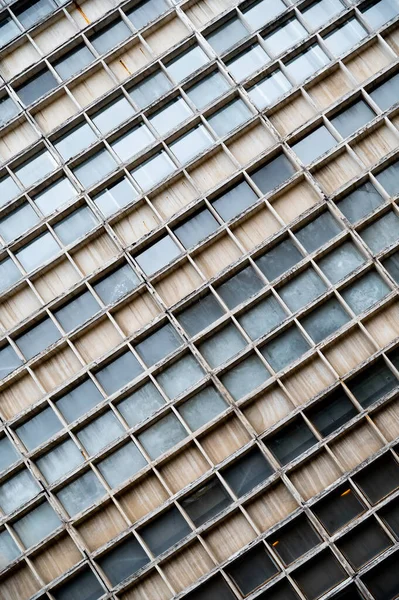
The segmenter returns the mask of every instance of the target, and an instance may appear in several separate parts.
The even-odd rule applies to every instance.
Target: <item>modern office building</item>
[[[145,0],[0,0],[0,600],[257,600],[392,600],[399,595],[399,0]]]

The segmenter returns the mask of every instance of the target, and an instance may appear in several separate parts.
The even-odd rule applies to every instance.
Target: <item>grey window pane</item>
[[[61,525],[61,521],[53,509],[47,501],[32,510],[13,524],[13,527],[24,545],[27,548],[38,543]]]
[[[395,17],[399,14],[399,6],[396,0],[376,0],[368,7],[360,9],[365,19],[372,28],[377,29]]]
[[[301,323],[306,331],[316,344],[336,331],[351,319],[336,299],[331,299],[302,319]]]
[[[142,109],[157,100],[172,88],[172,85],[165,74],[161,71],[158,71],[146,78],[135,86],[128,90],[130,96],[137,105]]]
[[[61,325],[65,332],[69,332],[82,324],[93,316],[97,312],[100,310],[100,306],[90,292],[86,291],[54,312],[54,315]]]
[[[370,96],[383,111],[388,109],[396,103],[399,96],[399,73],[394,75],[371,91],[369,91]]]
[[[175,141],[170,144],[170,149],[178,160],[183,164],[187,163],[193,158],[211,146],[214,142],[214,141],[211,135],[203,125],[199,125]]]
[[[105,591],[99,581],[92,572],[90,568],[86,567],[77,574],[70,578],[64,583],[51,591],[56,600],[97,600],[104,595]]]
[[[340,0],[318,0],[302,10],[302,13],[309,24],[315,29],[327,23],[330,19],[344,10],[344,6]]]
[[[323,272],[330,280],[334,284],[351,273],[366,261],[365,259],[353,243],[349,242],[346,242],[329,253],[318,262],[318,265]]]
[[[10,345],[7,345],[0,349],[0,378],[3,379],[22,364],[21,360]]]
[[[0,262],[0,292],[2,292],[13,284],[20,279],[22,275],[17,267],[10,258],[6,258],[6,259]]]
[[[248,31],[242,22],[238,18],[234,18],[225,23],[205,38],[217,54],[222,54],[227,50],[243,39],[248,35]]]
[[[399,252],[397,251],[389,257],[383,261],[383,264],[385,268],[386,268],[388,272],[397,284],[399,284]]]
[[[51,234],[48,232],[41,235],[15,253],[16,257],[20,262],[25,270],[28,272],[32,271],[46,262],[60,252],[60,247]]]
[[[185,438],[188,435],[186,431],[174,414],[169,413],[137,436],[138,440],[152,460],[156,459],[158,457]]]
[[[133,427],[157,411],[161,407],[166,403],[160,393],[152,382],[148,382],[118,403],[117,408],[130,427]]]
[[[155,113],[149,117],[149,121],[160,135],[163,136],[178,126],[194,113],[184,100],[179,96]]]
[[[351,487],[346,483],[331,492],[320,501],[313,505],[312,510],[330,535],[334,533],[347,523],[363,512],[365,508]]]
[[[226,65],[231,74],[238,83],[242,81],[260,69],[270,61],[269,57],[262,47],[258,43],[254,44],[248,49],[241,53],[233,59],[227,62]]]
[[[204,209],[191,217],[181,225],[175,228],[173,231],[176,236],[185,248],[191,247],[203,240],[216,230],[219,226],[218,221],[213,216],[208,209]]]
[[[20,455],[13,443],[12,443],[8,437],[5,436],[0,439],[0,471],[3,471],[18,460],[20,459]]]
[[[268,333],[283,321],[287,315],[278,302],[273,296],[270,296],[263,300],[237,318],[240,324],[252,340],[256,339],[264,334]]]
[[[212,201],[212,205],[224,220],[226,221],[236,216],[257,201],[258,197],[246,181],[242,181],[226,192]]]
[[[167,64],[166,65],[167,71],[176,82],[179,83],[209,61],[209,59],[202,49],[198,46],[194,46]]]
[[[313,560],[307,562],[293,573],[294,580],[304,593],[305,597],[310,600],[314,600],[347,578],[347,575],[330,550],[325,550],[317,555]]]
[[[135,259],[139,265],[148,276],[150,276],[165,266],[175,258],[180,255],[180,250],[174,241],[169,237],[171,236],[167,235],[136,256]]]
[[[297,84],[301,84],[306,79],[315,73],[331,61],[317,43],[307,49],[291,60],[286,65],[286,69],[293,82]]]
[[[275,30],[264,38],[266,47],[269,52],[273,57],[277,56],[298,43],[303,39],[308,36],[308,33],[301,23],[294,17],[290,19],[283,25],[281,25]]]
[[[265,276],[271,281],[279,276],[301,261],[303,257],[302,255],[290,239],[286,239],[264,254],[256,259],[256,264]]]
[[[397,498],[395,502],[394,498],[389,504],[379,511],[379,515],[397,539],[399,536],[399,503]]]
[[[94,59],[94,57],[92,53],[86,45],[82,43],[77,46],[53,64],[54,68],[60,77],[64,80],[68,79],[89,65]]]
[[[198,488],[193,492],[181,499],[181,505],[197,528],[218,514],[232,503],[232,499],[226,490],[215,476],[204,485]]]
[[[84,187],[89,187],[102,179],[116,168],[116,163],[113,158],[107,150],[103,149],[90,157],[90,158],[86,160],[73,169],[73,173]]]
[[[49,439],[62,429],[63,427],[60,421],[50,406],[35,416],[32,417],[22,425],[16,428],[15,432],[27,449],[29,451],[33,450]]]
[[[369,366],[358,375],[346,382],[350,390],[359,402],[363,408],[366,408],[374,402],[378,400],[398,387],[398,381],[396,377],[381,358]]]
[[[169,354],[173,352],[183,344],[183,341],[175,329],[172,324],[168,323],[152,334],[151,334],[141,342],[135,345],[135,349],[145,364],[149,367],[163,359]]]
[[[234,308],[252,296],[256,294],[264,287],[264,283],[260,279],[251,266],[249,266],[242,270],[222,284],[215,288],[217,293],[219,294],[228,307],[230,309]]]
[[[93,197],[93,200],[105,217],[107,217],[113,214],[123,207],[126,206],[132,202],[137,198],[138,194],[129,181],[125,177],[122,180],[104,189],[105,190]]]
[[[223,137],[232,131],[232,130],[241,125],[252,117],[252,113],[245,103],[240,99],[236,99],[209,117],[208,118],[209,123],[219,137]]]
[[[399,160],[389,166],[379,173],[376,177],[378,181],[392,197],[399,193],[399,181],[398,177],[399,171]]]
[[[271,375],[260,360],[255,354],[251,354],[250,356],[239,363],[220,377],[222,382],[234,400],[238,400],[245,396],[264,383]]]
[[[70,181],[65,177],[63,177],[45,189],[33,198],[35,205],[39,208],[43,215],[47,216],[49,215],[58,208],[73,198],[77,196],[77,192]]]
[[[355,314],[359,314],[376,303],[389,293],[391,290],[382,278],[375,271],[371,271],[341,291],[341,294]]]
[[[57,493],[57,497],[71,518],[91,505],[105,495],[105,490],[93,471],[89,470],[84,474],[67,485]],[[69,599],[69,595],[65,597]]]
[[[3,530],[5,531],[0,532],[0,569],[3,569],[16,558],[22,554],[18,548],[10,535],[7,530]]]
[[[344,138],[354,133],[358,129],[362,127],[372,120],[375,116],[374,112],[364,100],[358,100],[349,107],[340,112],[335,116],[329,119],[333,125]]]
[[[269,556],[263,543],[261,543],[246,552],[227,566],[226,571],[243,595],[246,596],[264,583],[272,577],[278,572],[278,568]],[[269,594],[270,587],[267,593],[268,597],[273,600],[273,596]],[[261,599],[262,595],[258,597]],[[289,600],[287,596],[284,597]]]
[[[269,538],[268,542],[275,548],[275,550],[285,565],[288,565],[320,543],[322,540],[313,528],[307,518],[303,515],[301,515],[279,530]],[[274,544],[276,540],[279,544]]]
[[[278,290],[279,294],[290,310],[294,312],[298,310],[313,300],[325,291],[326,287],[324,283],[314,270],[309,268],[284,285]]]
[[[187,596],[187,600],[209,600],[214,598],[218,600],[235,600],[236,596],[232,592],[230,587],[226,583],[221,575],[217,574],[197,588]]]
[[[326,46],[334,56],[340,56],[357,44],[362,39],[367,36],[367,32],[359,22],[354,18],[348,20],[345,24],[335,30],[331,33],[324,37],[324,42]]]
[[[256,30],[286,10],[286,6],[282,0],[259,0],[253,4],[247,9],[243,11],[245,18],[252,30]]]
[[[35,497],[41,490],[39,486],[28,470],[24,469],[0,485],[0,506],[4,513],[7,515]]]
[[[142,190],[147,191],[172,173],[176,168],[174,164],[167,154],[162,150],[160,153],[156,154],[131,172],[131,174],[136,182],[141,188]]]
[[[138,542],[133,536],[129,536],[119,544],[115,546],[105,555],[98,559],[98,563],[103,570],[110,581],[112,586],[115,586],[134,573],[149,562],[149,558],[144,551]]]
[[[95,373],[96,377],[100,383],[106,394],[110,395],[137,377],[143,370],[140,364],[129,350]]]
[[[15,88],[15,90],[21,100],[26,106],[34,102],[55,88],[58,84],[52,73],[47,68],[38,72],[31,78],[19,86]]]
[[[37,182],[56,169],[56,164],[48,151],[44,151],[38,154],[37,154],[14,170],[15,174],[24,186],[28,187]]]
[[[19,188],[12,178],[7,176],[0,179],[0,206],[4,206],[6,204],[11,200],[18,196],[20,192]]]
[[[119,19],[108,25],[92,36],[90,36],[90,42],[99,54],[105,53],[112,49],[112,48],[128,38],[131,34],[131,31],[127,25],[120,19]]]
[[[14,14],[18,17],[18,19],[25,28],[28,29],[48,15],[57,7],[52,0],[35,0],[32,2],[27,2],[17,3],[13,10]]]
[[[163,371],[157,376],[157,380],[169,398],[173,399],[203,378],[204,374],[203,369],[192,355],[188,354],[173,364]]]
[[[354,476],[354,480],[372,504],[375,504],[394,490],[398,488],[399,484],[399,467],[397,462],[390,453],[386,453],[365,467]]]
[[[147,465],[147,462],[134,443],[130,442],[114,452],[106,458],[97,464],[99,470],[111,488],[116,487],[131,477],[145,466]]]
[[[198,348],[201,353],[212,369],[216,368],[241,351],[247,344],[246,340],[242,336],[233,324],[230,324],[225,327],[200,344]]]
[[[93,229],[98,223],[97,219],[91,210],[86,206],[82,206],[53,226],[54,231],[62,243],[66,246],[72,243]]]
[[[347,534],[337,540],[337,545],[339,549],[349,561],[355,569],[358,569],[382,552],[387,548],[393,544],[388,536],[373,517],[371,517],[353,529]]]
[[[199,81],[199,82],[188,89],[186,93],[195,106],[200,110],[230,89],[230,85],[220,72],[217,71]]]
[[[179,314],[177,318],[180,324],[185,330],[190,337],[195,335],[210,325],[224,314],[223,309],[212,294],[208,293],[206,296],[198,300],[192,305]]]
[[[385,201],[369,181],[367,182],[338,202],[337,205],[340,210],[351,223],[353,223],[367,215]]]
[[[105,134],[114,129],[119,125],[134,115],[135,111],[131,105],[125,97],[122,97],[108,104],[103,108],[98,111],[91,116],[92,120],[101,133],[105,135]]]
[[[162,514],[141,529],[139,533],[152,552],[156,556],[167,550],[190,533],[191,529],[176,507],[173,507]]]
[[[15,342],[27,360],[28,360],[61,338],[61,334],[49,317],[16,338]]]
[[[309,350],[309,345],[296,326],[292,326],[269,342],[261,348],[261,353],[276,373],[300,357]]]
[[[88,378],[66,394],[56,400],[56,406],[68,423],[70,423],[84,414],[99,403],[103,398],[103,397],[92,381]]]
[[[126,13],[129,18],[137,29],[144,27],[149,23],[168,10],[170,7],[166,0],[147,0],[140,2],[131,10]]]
[[[29,229],[39,221],[39,217],[28,203],[24,203],[16,209],[0,220],[0,233],[5,241],[9,242],[18,237],[25,231]]]
[[[313,131],[304,138],[291,147],[305,165],[312,162],[335,146],[338,142],[332,135],[324,125],[321,126]]]
[[[74,442],[70,438],[68,440],[60,444],[47,453],[40,457],[36,462],[39,469],[49,484],[53,483],[79,465],[84,462],[84,458],[81,452]]]
[[[134,289],[139,283],[139,279],[133,269],[128,263],[123,265],[104,277],[93,285],[94,290],[99,296],[105,305],[111,304],[117,301]]]
[[[273,469],[258,448],[254,448],[234,462],[229,466],[220,472],[237,497],[244,495],[269,477],[274,471]]]
[[[271,105],[292,88],[292,84],[280,70],[277,70],[271,74],[248,90],[249,97],[256,107],[261,110]]]
[[[155,138],[146,125],[143,124],[133,128],[111,143],[111,147],[123,162],[125,162],[133,156],[139,153],[156,139]]]
[[[355,407],[343,391],[341,386],[321,401],[312,406],[306,413],[307,417],[318,430],[323,437],[328,435],[346,423],[358,413]]]
[[[6,16],[5,18],[0,21],[0,47],[5,45],[20,34],[21,32],[19,28],[14,21],[10,17]]]
[[[179,405],[178,410],[191,430],[195,431],[211,420],[225,410],[228,406],[224,399],[214,387],[210,386],[191,397],[191,398]]]
[[[280,154],[275,158],[260,167],[249,174],[264,195],[266,194],[278,186],[291,177],[295,170],[288,158],[284,154]]]
[[[280,463],[284,466],[314,445],[317,440],[302,418],[299,416],[270,436],[265,441],[266,445]]]
[[[20,112],[20,109],[9,96],[0,99],[0,125],[3,125],[11,119]],[[1,29],[1,23],[0,26]]]
[[[54,143],[55,147],[65,161],[78,154],[88,147],[99,138],[97,137],[87,122],[76,127]]]
[[[399,237],[399,217],[392,211],[390,211],[367,227],[360,232],[360,234],[363,240],[369,247],[373,253],[377,253],[391,245],[397,241]]]
[[[343,229],[328,210],[309,223],[294,233],[305,249],[310,253],[316,250],[341,232]]]

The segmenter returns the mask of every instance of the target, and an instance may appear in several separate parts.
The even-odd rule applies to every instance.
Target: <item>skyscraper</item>
[[[399,596],[399,206],[399,0],[144,0],[0,0],[0,600],[39,600],[243,600],[392,600]]]

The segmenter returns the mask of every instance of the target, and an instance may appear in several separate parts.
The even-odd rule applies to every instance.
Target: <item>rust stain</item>
[[[74,3],[74,4],[76,8],[79,13],[83,18],[87,24],[90,24],[90,21],[80,6],[75,2]]]
[[[127,72],[130,76],[132,74],[130,70],[128,68],[123,60],[121,60],[119,61],[122,66]]]
[[[351,489],[348,489],[344,491],[340,496],[343,497],[351,493]]]

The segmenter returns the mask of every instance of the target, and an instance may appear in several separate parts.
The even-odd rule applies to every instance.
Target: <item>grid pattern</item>
[[[0,421],[0,597],[5,600],[188,599],[394,599],[399,592],[398,558],[399,312],[399,210],[399,66],[398,0],[355,2],[347,0],[233,2],[226,0],[119,2],[115,0],[4,2],[0,19],[0,290]]]

